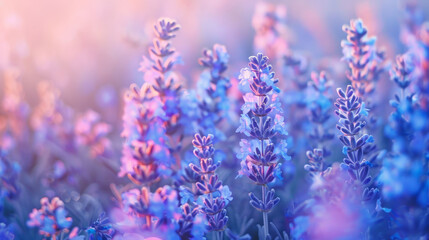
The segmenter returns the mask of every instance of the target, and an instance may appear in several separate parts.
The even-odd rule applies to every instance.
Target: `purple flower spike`
[[[109,220],[105,215],[105,213],[102,213],[97,219],[96,221],[91,224],[91,226],[86,229],[86,233],[87,232],[89,236],[89,240],[112,240],[115,234],[115,230]]]
[[[343,40],[341,43],[344,55],[344,60],[348,63],[350,70],[347,75],[347,76],[352,83],[352,85],[356,92],[356,96],[361,97],[366,97],[374,91],[376,82],[379,76],[386,68],[384,52],[377,50],[375,46],[376,38],[374,37],[369,38],[367,35],[368,30],[364,25],[362,19],[350,20],[350,26],[346,25],[343,26],[343,30],[347,35],[347,40]]]
[[[250,70],[246,68],[241,70],[242,74],[250,71],[250,74],[243,75],[240,84],[247,87],[241,88],[251,92],[243,92],[244,96],[245,104],[242,109],[243,113],[240,120],[241,125],[236,132],[241,132],[248,136],[252,137],[250,145],[250,149],[243,149],[240,159],[243,159],[241,165],[240,175],[245,175],[257,185],[262,186],[262,197],[260,201],[252,192],[249,195],[251,199],[250,203],[254,208],[263,213],[264,227],[265,238],[269,237],[268,228],[268,219],[267,215],[280,200],[274,196],[274,190],[269,190],[268,185],[276,181],[276,178],[281,175],[279,160],[281,159],[277,153],[280,152],[281,156],[286,155],[286,149],[277,149],[275,143],[279,142],[282,143],[284,137],[287,133],[284,128],[283,118],[280,114],[282,110],[276,94],[280,91],[276,84],[279,80],[274,77],[274,72],[272,72],[272,66],[268,64],[268,57],[259,54],[249,58],[249,64]],[[246,142],[249,140],[243,139],[242,141]]]
[[[223,186],[218,176],[215,171],[219,166],[219,163],[215,163],[212,158],[214,153],[213,142],[213,135],[203,136],[196,134],[192,142],[195,149],[194,154],[200,161],[201,168],[197,167],[193,164],[190,164],[190,168],[197,174],[200,176],[199,181],[195,184],[200,193],[204,195],[201,196],[203,204],[200,207],[202,212],[206,215],[207,223],[207,231],[216,231],[218,235],[226,229],[228,218],[226,214],[226,206],[232,199],[228,186]]]
[[[368,175],[369,167],[369,162],[364,157],[364,148],[366,144],[370,142],[373,137],[363,133],[363,130],[366,124],[361,115],[361,106],[362,102],[360,98],[356,96],[352,86],[348,85],[345,92],[339,88],[337,90],[339,97],[334,105],[338,108],[335,112],[340,118],[337,128],[341,133],[339,137],[340,140],[344,146],[343,151],[346,156],[343,160],[344,167],[348,172],[350,176],[350,183],[359,182],[364,189],[362,197],[362,201],[370,201],[376,199],[378,196],[378,189],[370,187],[372,178]]]
[[[33,227],[38,227],[40,234],[46,237],[58,236],[62,231],[68,232],[70,227],[72,223],[72,218],[67,216],[67,212],[64,208],[64,204],[58,197],[54,197],[50,202],[46,196],[40,200],[41,205],[41,209],[33,209],[29,216],[30,218],[27,223],[28,226]]]

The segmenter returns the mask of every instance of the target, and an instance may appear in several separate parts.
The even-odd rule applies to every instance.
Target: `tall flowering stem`
[[[247,86],[245,81],[247,80],[248,88],[244,87],[245,91],[247,88],[250,92],[245,94],[244,98],[246,103],[242,106],[243,113],[240,120],[241,125],[236,132],[241,132],[252,138],[249,145],[254,146],[244,152],[242,164],[241,174],[246,176],[256,184],[261,186],[262,196],[260,199],[253,193],[249,193],[250,199],[250,203],[254,208],[263,213],[264,231],[265,238],[269,236],[268,225],[268,214],[281,199],[276,197],[274,189],[270,190],[268,184],[273,183],[276,178],[276,174],[279,170],[279,160],[275,146],[274,136],[280,137],[288,134],[284,129],[283,118],[279,115],[280,111],[280,106],[275,91],[279,91],[275,84],[279,81],[274,78],[274,72],[272,72],[272,66],[268,64],[268,57],[258,54],[259,55],[250,57],[249,69],[242,70],[242,85]],[[245,146],[248,140],[242,140],[241,145]]]
[[[337,90],[339,97],[334,105],[339,109],[334,112],[340,117],[337,127],[341,134],[338,139],[344,144],[343,153],[347,156],[343,160],[343,167],[346,168],[351,178],[350,183],[354,186],[357,182],[363,189],[362,201],[369,201],[375,199],[378,195],[378,188],[370,188],[372,178],[369,174],[369,163],[364,157],[363,149],[366,144],[373,141],[372,136],[362,133],[366,123],[363,119],[361,114],[362,100],[356,96],[352,87],[349,84],[345,92],[339,88]]]
[[[152,101],[153,99],[148,85],[144,85],[140,88],[134,83],[126,93],[124,98],[125,102],[125,108],[123,118],[123,123],[124,127],[122,135],[126,140],[123,145],[123,152],[121,170],[118,176],[127,176],[134,184],[149,186],[154,182],[160,179],[161,174],[160,169],[164,167],[167,169],[170,163],[167,157],[162,153],[167,151],[165,145],[165,141],[162,135],[165,130],[162,126],[163,122],[156,117],[155,110],[156,105]]]
[[[168,19],[160,19],[154,28],[157,37],[149,51],[151,59],[144,57],[140,70],[144,72],[144,76],[145,82],[142,87],[132,84],[124,96],[125,106],[123,118],[124,126],[122,135],[127,140],[124,144],[121,171],[118,175],[122,176],[127,175],[130,180],[138,185],[150,186],[154,182],[160,179],[161,176],[170,174],[173,160],[172,155],[175,151],[168,142],[173,133],[177,130],[179,113],[177,108],[179,92],[181,86],[176,84],[174,74],[171,70],[176,61],[173,55],[176,52],[170,46],[169,40],[175,36],[174,33],[180,28],[175,21]]]
[[[418,66],[415,65],[414,56],[410,53],[396,57],[396,65],[391,72],[391,78],[400,90],[400,94],[396,94],[394,99],[389,102],[394,109],[389,119],[389,125],[386,126],[385,131],[386,135],[391,139],[393,144],[391,154],[384,160],[380,180],[383,184],[383,196],[388,200],[403,200],[409,198],[416,198],[415,202],[425,206],[429,203],[427,199],[427,188],[423,187],[427,178],[427,174],[423,169],[427,169],[429,161],[429,155],[427,155],[427,126],[421,123],[419,119],[427,118],[428,114],[415,98],[415,94],[410,89],[410,85],[414,83],[418,78]]]
[[[374,37],[368,38],[367,33],[367,29],[364,25],[362,19],[350,20],[350,26],[344,25],[342,30],[347,33],[347,40],[344,40],[340,43],[343,49],[344,57],[349,66],[350,70],[347,74],[348,79],[352,82],[352,86],[356,92],[356,96],[361,97],[374,90],[374,83],[369,81],[368,77],[371,63],[375,56],[375,44],[376,38]]]
[[[204,133],[214,133],[216,137],[223,137],[223,133],[215,127],[227,116],[227,112],[229,108],[229,101],[227,95],[227,90],[231,85],[228,77],[224,76],[224,72],[226,71],[229,58],[229,55],[225,46],[217,44],[215,44],[212,50],[206,48],[203,52],[203,56],[199,60],[199,64],[207,69],[201,76],[198,86],[201,100],[199,104],[201,111],[201,119],[198,119],[200,130]]]
[[[180,212],[177,192],[169,186],[165,186],[158,188],[154,193],[150,192],[148,187],[144,187],[140,189],[136,188],[130,190],[122,194],[122,204],[126,214],[131,219],[120,224],[129,224],[128,228],[124,231],[131,231],[143,236],[148,235],[152,237],[156,237],[162,239],[179,239],[179,238],[176,232],[177,227],[176,224],[180,217]]]
[[[331,117],[332,101],[329,97],[329,92],[331,88],[331,83],[328,79],[325,72],[321,72],[320,74],[312,73],[311,78],[312,80],[309,84],[314,92],[309,94],[308,108],[310,112],[310,118],[313,128],[309,136],[313,143],[313,150],[306,153],[306,154],[310,162],[303,167],[312,174],[325,174],[326,167],[324,165],[324,158],[329,156],[330,152],[327,149],[325,143],[333,139],[334,135],[330,133],[327,125]]]
[[[40,200],[41,205],[41,209],[33,209],[29,216],[30,218],[27,223],[28,226],[33,227],[38,227],[40,234],[47,238],[55,240],[63,232],[67,233],[70,232],[69,237],[70,239],[77,235],[78,228],[74,228],[71,232],[69,229],[72,223],[72,218],[67,216],[67,212],[64,207],[64,203],[57,197],[52,198],[51,202],[46,196]]]
[[[291,154],[295,156],[299,156],[299,153],[307,150],[309,144],[305,137],[307,136],[307,131],[306,127],[311,124],[308,120],[308,115],[307,111],[302,109],[309,108],[307,100],[308,96],[305,92],[313,90],[309,86],[310,65],[307,58],[300,54],[289,52],[283,56],[282,66],[282,73],[285,80],[282,87],[286,93],[282,95],[282,99],[285,105],[287,111],[286,118],[290,119],[289,123],[290,135],[290,140],[293,144],[294,148]]]
[[[173,171],[174,160],[173,156],[180,148],[171,145],[178,142],[173,139],[174,134],[180,129],[179,119],[181,114],[178,107],[181,85],[176,83],[176,77],[172,69],[177,60],[174,49],[170,47],[169,40],[173,38],[179,27],[175,21],[168,19],[160,19],[155,26],[156,39],[149,51],[150,59],[144,57],[140,70],[144,72],[144,78],[145,82],[142,87],[132,84],[125,95],[125,106],[123,118],[124,127],[122,135],[126,140],[123,146],[123,153],[121,169],[119,176],[127,176],[138,188],[131,189],[125,192],[119,197],[122,202],[122,206],[127,215],[132,217],[133,231],[143,235],[150,234],[164,238],[173,239],[179,238],[176,231],[177,224],[181,215],[179,205],[177,191],[169,186],[160,187],[153,194],[150,189],[152,185],[163,177],[171,177]],[[180,157],[176,159],[180,165]]]
[[[342,30],[347,33],[347,40],[343,40],[341,43],[344,55],[344,60],[348,63],[350,70],[346,75],[351,82],[356,95],[358,97],[362,100],[364,109],[368,109],[372,112],[374,112],[376,105],[375,97],[373,94],[375,90],[377,82],[382,74],[387,68],[384,52],[377,49],[375,45],[376,41],[376,38],[367,36],[368,31],[361,19],[350,20],[350,26],[344,25]],[[366,145],[363,151],[368,160],[372,164],[377,159],[378,155],[377,147],[375,143],[371,143]],[[368,116],[368,113],[364,112],[364,117],[368,123],[367,128],[372,129],[376,126],[377,118],[374,116]]]
[[[208,230],[218,232],[217,236],[222,239],[222,235],[227,225],[228,219],[226,208],[231,199],[231,198],[228,186],[223,186],[215,170],[219,167],[220,163],[214,161],[213,157],[215,149],[213,147],[213,135],[203,136],[196,134],[192,142],[195,148],[194,154],[199,160],[200,166],[197,166],[191,163],[190,168],[201,177],[201,181],[196,183],[198,190],[202,193],[203,203],[201,207],[202,212],[206,215],[208,223]]]
[[[186,203],[181,206],[182,210],[182,216],[180,220],[179,218],[178,224],[179,226],[177,232],[181,239],[185,240],[190,239],[199,239],[203,238],[206,231],[206,222],[204,218],[204,215],[200,212],[198,207],[191,208],[193,207],[190,204]]]
[[[172,154],[176,154],[180,149],[180,145],[182,136],[180,135],[178,140],[174,138],[176,133],[181,129],[179,120],[182,114],[179,107],[182,85],[177,81],[178,75],[173,71],[173,67],[181,61],[174,48],[171,47],[170,40],[175,37],[175,33],[181,28],[174,20],[166,18],[161,18],[154,27],[154,31],[156,37],[153,41],[153,45],[149,49],[149,53],[150,59],[143,57],[140,70],[144,73],[144,81],[149,84],[151,92],[156,100],[160,111],[159,118],[163,120],[163,124],[165,132],[169,139],[169,149]],[[176,156],[177,165],[180,166],[180,158]]]

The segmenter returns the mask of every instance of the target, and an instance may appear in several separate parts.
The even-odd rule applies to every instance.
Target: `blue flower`
[[[89,240],[109,240],[113,239],[114,236],[116,231],[114,229],[108,218],[105,215],[105,213],[101,213],[97,220],[92,223],[86,230],[89,236]]]
[[[29,216],[31,218],[27,221],[27,225],[31,227],[38,227],[40,233],[46,237],[50,237],[56,235],[61,231],[67,229],[71,226],[72,222],[72,217],[67,217],[67,213],[64,208],[64,204],[58,197],[54,197],[50,202],[48,198],[45,197],[40,200],[41,204],[41,209],[33,209]]]

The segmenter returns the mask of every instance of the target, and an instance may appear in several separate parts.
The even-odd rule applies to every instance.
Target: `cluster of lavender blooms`
[[[343,49],[344,59],[349,65],[350,70],[347,74],[347,78],[352,82],[352,86],[355,90],[358,97],[366,96],[367,95],[375,90],[377,78],[380,70],[378,62],[380,62],[380,55],[378,54],[375,46],[376,38],[374,37],[369,38],[367,35],[368,31],[364,25],[362,19],[350,20],[350,26],[344,25],[342,30],[347,33],[347,40],[342,41],[341,44]]]
[[[374,93],[378,81],[381,75],[386,69],[388,65],[385,60],[385,56],[383,51],[379,51],[375,46],[376,40],[375,36],[370,38],[366,35],[368,31],[361,19],[350,20],[350,26],[344,25],[342,30],[347,33],[347,40],[343,40],[341,43],[343,49],[344,59],[349,65],[350,70],[347,74],[347,78],[351,81],[352,86],[356,93],[356,96],[362,99],[363,108],[368,110],[373,114],[371,115],[364,111],[363,113],[369,129],[374,130],[378,121],[374,114],[377,106],[377,97]],[[376,143],[369,143],[364,148],[364,154],[372,166],[378,166],[377,160],[379,156],[379,154]]]
[[[180,82],[186,75],[178,72],[182,59],[170,43],[180,28],[176,20],[161,18],[154,25],[155,37],[141,63],[142,85],[131,84],[124,94],[122,119],[109,118],[93,110],[75,112],[52,83],[42,82],[39,86],[40,101],[33,112],[25,100],[18,72],[13,69],[1,69],[5,83],[0,116],[0,239],[92,240],[205,239],[268,240],[311,239],[425,239],[429,236],[429,24],[423,22],[413,5],[407,5],[408,17],[403,32],[407,49],[406,53],[397,57],[394,67],[387,64],[388,56],[375,47],[375,37],[370,38],[362,20],[353,20],[342,29],[348,36],[341,44],[348,72],[340,74],[319,65],[315,61],[291,51],[284,35],[285,8],[262,3],[257,6],[253,21],[256,32],[254,48],[262,53],[250,57],[248,67],[227,77],[226,70],[234,72],[229,53],[224,45],[216,44],[210,49],[205,49],[198,63],[204,70],[196,79],[196,88],[188,88]],[[267,56],[285,73],[276,78]],[[388,109],[380,97],[395,92]],[[393,89],[385,88],[386,73],[389,68]],[[252,189],[243,175],[262,190]],[[336,126],[339,136],[335,139],[335,114],[339,119]],[[375,141],[385,149],[382,154],[377,149]],[[293,153],[292,159],[288,153],[290,147]]]
[[[225,77],[224,73],[227,69],[229,57],[225,46],[217,44],[214,44],[213,50],[205,49],[203,52],[203,57],[199,59],[200,65],[207,69],[202,75],[200,80],[197,82],[200,99],[199,103],[200,115],[197,120],[199,131],[203,133],[214,133],[215,138],[223,141],[226,137],[221,130],[217,127],[227,115],[230,105],[227,95],[227,91],[230,87],[230,83],[229,78]]]
[[[350,176],[350,184],[354,186],[358,183],[363,190],[362,199],[364,201],[370,201],[376,199],[378,196],[379,190],[369,186],[372,182],[372,178],[369,174],[369,163],[364,157],[363,149],[366,144],[373,141],[373,137],[367,134],[363,134],[363,130],[366,124],[362,116],[362,100],[354,94],[353,88],[349,84],[345,92],[341,89],[336,89],[339,97],[334,105],[339,109],[334,112],[340,117],[339,123],[337,127],[341,134],[338,139],[344,144],[343,153],[347,156],[343,160],[342,166],[346,169]]]
[[[309,136],[312,143],[312,150],[307,151],[306,154],[310,162],[304,166],[305,170],[306,170],[313,174],[324,175],[330,172],[330,168],[325,165],[325,158],[329,156],[330,153],[327,147],[330,140],[334,139],[334,135],[329,131],[331,126],[329,126],[332,108],[332,102],[329,96],[329,92],[332,84],[328,79],[325,72],[322,71],[318,76],[315,72],[311,76],[312,82],[309,83],[313,90],[309,95],[308,106],[310,113],[310,120],[313,126]]]
[[[67,216],[67,212],[64,207],[64,203],[58,197],[54,197],[51,201],[46,197],[45,197],[40,200],[41,208],[39,209],[34,209],[30,214],[30,218],[26,224],[31,227],[36,227],[39,229],[39,233],[46,238],[54,239],[64,239],[58,237],[64,233],[69,233],[68,239],[79,239],[74,237],[77,237],[78,228],[76,227],[71,230],[69,229],[72,224],[72,218]]]
[[[110,221],[105,215],[105,213],[103,213],[85,230],[88,235],[89,240],[111,240],[115,234],[115,230],[112,225]]]
[[[100,116],[96,111],[88,110],[85,114],[78,118],[75,124],[75,132],[77,144],[78,146],[89,147],[91,157],[94,158],[108,155],[111,147],[111,142],[107,136],[111,131],[111,127],[109,124],[100,121]]]
[[[178,97],[180,93],[181,86],[177,84],[175,79],[177,76],[171,70],[174,65],[178,61],[174,50],[170,46],[169,40],[175,36],[174,34],[179,28],[175,21],[167,19],[161,19],[155,27],[155,33],[157,37],[154,41],[154,45],[149,50],[152,61],[144,57],[140,70],[144,72],[145,83],[140,87],[134,84],[131,85],[129,90],[125,95],[125,108],[123,118],[123,128],[122,135],[126,140],[123,146],[123,153],[121,170],[119,174],[121,176],[127,175],[131,181],[139,185],[149,185],[159,179],[161,175],[168,176],[174,162],[174,152],[179,149],[172,148],[169,136],[172,136],[179,128],[179,118],[180,114],[178,107],[179,101]]]
[[[199,228],[205,225],[195,208],[192,212],[189,204],[180,205],[178,188],[167,185],[158,188],[155,192],[151,192],[150,188],[157,183],[175,175],[182,162],[178,153],[180,149],[180,143],[174,146],[176,140],[181,141],[184,133],[180,127],[184,118],[179,106],[181,99],[181,87],[175,80],[176,75],[170,71],[177,60],[173,50],[168,42],[179,28],[175,21],[168,19],[160,19],[155,28],[156,38],[150,50],[152,62],[144,57],[141,69],[144,73],[145,82],[141,88],[134,84],[130,86],[130,90],[125,95],[125,109],[123,117],[123,124],[124,128],[122,135],[126,140],[123,146],[123,153],[121,170],[119,176],[127,176],[130,181],[141,188],[134,188],[121,193],[118,197],[121,202],[121,208],[115,215],[115,219],[120,222],[118,230],[123,239],[134,239],[152,237],[158,237],[164,239],[199,239],[205,232]],[[175,134],[179,132],[179,138],[173,141]]]
[[[250,69],[242,69],[241,74],[240,85],[245,96],[243,96],[245,103],[242,107],[241,124],[237,131],[254,139],[242,139],[240,144],[241,146],[241,153],[239,157],[241,160],[241,166],[240,175],[245,175],[257,185],[260,185],[262,189],[262,197],[258,198],[254,193],[250,193],[250,204],[257,210],[263,213],[264,232],[263,235],[265,239],[270,236],[268,228],[268,213],[280,202],[280,197],[275,197],[275,193],[274,189],[269,190],[269,185],[281,176],[279,160],[284,157],[279,156],[278,150],[286,154],[285,144],[283,139],[287,134],[281,114],[281,106],[276,93],[280,91],[275,85],[279,80],[274,78],[274,72],[272,72],[272,66],[268,64],[268,57],[259,54],[249,58],[249,65]]]
[[[374,114],[377,106],[377,94],[374,93],[378,81],[388,67],[388,64],[385,59],[385,52],[376,48],[376,37],[368,37],[368,30],[361,19],[350,20],[350,26],[344,25],[343,30],[347,35],[347,40],[343,40],[341,43],[343,50],[344,60],[348,63],[350,70],[347,74],[347,78],[351,81],[352,85],[356,92],[356,95],[361,98],[367,108]],[[374,128],[377,123],[377,118],[374,115],[367,117],[369,129]],[[373,149],[367,149],[366,152],[374,152],[376,146],[367,146]]]
[[[308,87],[310,83],[309,80],[310,65],[307,59],[302,55],[298,53],[290,53],[290,52],[282,56],[283,70],[282,74],[285,80],[283,88],[285,92],[282,97],[286,109],[286,118],[295,120],[288,122],[290,131],[290,137],[288,140],[291,144],[291,156],[299,155],[301,151],[304,152],[308,147],[307,139],[306,137],[309,130],[309,125],[310,125],[306,110],[300,111],[305,108],[309,108],[313,100],[307,98],[313,95],[305,93],[310,89]]]
[[[195,186],[202,195],[200,200],[204,203],[200,205],[201,211],[206,215],[208,226],[208,231],[214,231],[219,233],[219,239],[223,239],[223,232],[227,225],[228,219],[226,207],[232,199],[228,186],[223,186],[218,176],[215,171],[220,165],[219,161],[217,164],[213,158],[214,153],[213,142],[213,135],[204,136],[202,137],[198,134],[196,134],[194,139],[192,142],[195,148],[194,153],[199,160],[201,166],[197,166],[191,163],[190,168],[200,177],[200,181],[196,182]]]
[[[153,101],[157,102],[157,106],[152,106],[157,110],[156,117],[161,120],[167,138],[165,143],[169,150],[173,154],[180,150],[180,144],[183,133],[180,133],[182,124],[181,119],[182,112],[179,106],[182,85],[178,82],[178,76],[173,70],[174,66],[182,61],[175,49],[171,47],[170,40],[175,37],[175,32],[179,30],[180,26],[173,20],[166,18],[162,18],[154,27],[156,37],[153,42],[153,46],[150,47],[149,52],[150,58],[143,57],[139,71],[143,71],[145,84],[148,84],[150,88],[150,94],[153,95]]]
[[[388,156],[384,159],[379,180],[383,183],[382,193],[387,203],[399,202],[403,202],[407,204],[407,209],[401,206],[391,205],[392,229],[394,235],[402,238],[411,233],[418,235],[424,235],[429,224],[425,211],[420,208],[429,206],[429,189],[427,169],[429,159],[427,137],[428,128],[425,119],[427,119],[429,112],[420,105],[418,87],[416,92],[410,91],[411,86],[418,80],[418,68],[413,53],[411,52],[396,57],[396,65],[391,72],[391,78],[398,88],[401,94],[395,94],[394,99],[390,103],[394,110],[389,119],[389,124],[385,129],[386,135],[392,139],[392,149]],[[418,219],[423,219],[422,223],[418,225],[412,225],[406,224],[406,221],[414,221]]]

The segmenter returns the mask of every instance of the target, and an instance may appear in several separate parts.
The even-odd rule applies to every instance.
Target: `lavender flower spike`
[[[225,46],[217,44],[215,44],[212,50],[206,48],[203,52],[203,57],[199,58],[199,64],[205,68],[205,70],[201,75],[201,77],[197,84],[197,89],[198,95],[201,99],[199,103],[199,107],[201,110],[201,116],[198,118],[199,132],[206,133],[213,133],[217,140],[223,141],[226,138],[224,134],[217,126],[221,123],[224,118],[228,118],[228,112],[230,105],[230,100],[228,99],[227,92],[231,85],[229,78],[225,76],[225,70],[226,72],[229,58],[229,55]]]
[[[154,27],[155,37],[153,41],[153,45],[149,48],[149,58],[144,56],[139,71],[144,72],[144,82],[150,86],[149,94],[153,95],[153,106],[156,111],[156,117],[162,120],[162,126],[165,132],[162,137],[169,152],[176,159],[177,169],[180,165],[180,158],[178,155],[183,137],[181,123],[181,119],[183,114],[180,105],[180,99],[182,95],[182,86],[178,80],[178,75],[174,70],[175,65],[181,62],[179,55],[171,45],[170,40],[175,37],[175,34],[180,28],[176,21],[168,18],[160,18]],[[150,103],[144,103],[146,106]]]
[[[281,138],[287,135],[284,126],[283,118],[280,114],[282,110],[276,94],[279,90],[275,85],[278,81],[274,76],[274,72],[271,72],[272,66],[268,64],[268,57],[259,54],[249,58],[249,62],[250,69],[243,69],[241,73],[248,72],[250,74],[242,74],[240,85],[245,86],[241,89],[247,90],[244,96],[245,103],[242,108],[243,112],[240,120],[241,125],[236,132],[241,132],[252,138],[251,140],[243,139],[241,145],[251,145],[251,151],[241,151],[244,152],[241,164],[242,168],[240,174],[245,175],[257,185],[260,185],[262,189],[262,198],[259,199],[255,194],[250,193],[250,203],[254,208],[263,213],[264,231],[265,238],[269,237],[268,226],[268,214],[281,199],[276,197],[274,189],[269,190],[268,185],[274,182],[280,170],[279,163],[278,152],[285,157],[285,147],[277,148],[281,145],[286,146]],[[279,146],[275,146],[274,143],[279,143]]]
[[[219,162],[215,162],[213,159],[214,150],[213,145],[213,135],[204,136],[202,137],[198,134],[196,134],[192,142],[195,148],[194,155],[200,160],[200,167],[193,164],[188,165],[197,174],[201,176],[201,181],[196,183],[196,186],[199,191],[205,195],[202,195],[203,204],[201,207],[202,212],[205,214],[208,222],[208,231],[216,231],[221,240],[222,239],[222,235],[228,221],[226,207],[232,199],[228,186],[223,186],[215,170],[219,167]]]
[[[70,227],[72,223],[72,218],[67,216],[67,212],[64,208],[64,204],[58,197],[54,197],[50,202],[46,196],[40,200],[41,205],[41,209],[35,209],[29,214],[30,218],[27,223],[28,226],[33,227],[38,227],[40,234],[46,237],[52,237],[52,239],[56,239],[57,236],[63,232],[68,233]],[[77,233],[77,228],[75,228],[70,232],[69,239],[73,238]]]
[[[367,134],[362,133],[364,126],[365,128],[366,122],[362,118],[361,110],[362,106],[362,100],[355,95],[353,88],[349,85],[346,90],[346,92],[339,88],[337,90],[339,97],[334,105],[339,109],[334,112],[340,117],[339,123],[337,125],[338,130],[343,134],[338,137],[344,146],[343,148],[343,152],[347,157],[343,159],[343,163],[342,166],[347,169],[351,179],[350,183],[353,184],[359,182],[364,190],[363,189],[362,201],[369,201],[375,199],[378,195],[379,190],[376,188],[370,188],[370,186],[372,179],[369,173],[369,166],[368,161],[364,159],[364,154],[363,150],[366,144],[373,141],[373,137]]]
[[[103,213],[96,219],[97,220],[90,225],[86,230],[86,231],[89,236],[89,240],[112,240],[115,234],[115,230],[109,220],[105,215],[105,213]]]
[[[374,86],[368,81],[368,77],[370,64],[375,58],[375,45],[376,37],[367,38],[367,30],[361,19],[360,19],[350,21],[350,26],[344,25],[342,30],[347,33],[347,40],[344,40],[340,43],[343,49],[344,57],[350,68],[350,72],[346,75],[352,83],[352,85],[355,90],[358,97],[361,97],[372,91]]]

